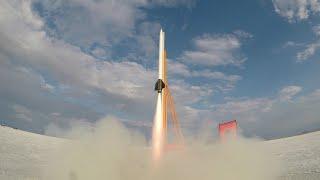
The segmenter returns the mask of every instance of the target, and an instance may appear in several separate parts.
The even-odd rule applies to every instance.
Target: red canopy
[[[221,139],[224,139],[225,138],[227,134],[231,136],[232,137],[236,137],[237,133],[237,121],[235,120],[227,122],[223,123],[220,123],[218,127],[219,131],[219,135]]]

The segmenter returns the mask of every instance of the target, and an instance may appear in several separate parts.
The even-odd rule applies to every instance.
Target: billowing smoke
[[[251,140],[243,138],[239,138],[236,140],[222,143],[218,141],[214,143],[205,144],[203,140],[192,140],[190,144],[183,149],[167,152],[159,162],[152,162],[151,151],[150,145],[142,135],[126,128],[116,121],[111,118],[106,118],[90,128],[81,126],[75,128],[67,135],[73,140],[68,140],[63,143],[56,153],[51,156],[49,165],[45,170],[45,179],[60,180],[99,180],[103,179],[110,180],[270,180],[277,179],[281,173],[281,168],[280,164],[274,156],[270,154],[264,145],[257,140]]]

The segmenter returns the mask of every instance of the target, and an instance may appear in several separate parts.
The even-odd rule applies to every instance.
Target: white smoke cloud
[[[258,140],[251,140],[240,138],[234,141],[219,143],[204,144],[202,140],[192,140],[184,149],[168,152],[165,155],[159,162],[151,162],[151,151],[146,140],[138,133],[133,132],[125,128],[112,118],[107,118],[96,124],[92,129],[81,125],[68,134],[74,140],[66,141],[57,152],[51,158],[50,164],[46,170],[45,179],[73,180],[90,179],[104,179],[123,180],[132,179],[147,180],[151,179],[158,180],[193,180],[197,179],[208,180],[216,179],[233,180],[271,180],[275,179],[281,175],[281,167],[279,162],[260,144]]]

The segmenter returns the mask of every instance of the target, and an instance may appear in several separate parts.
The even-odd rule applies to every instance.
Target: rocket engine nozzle
[[[165,88],[165,83],[160,79],[158,79],[155,85],[155,91],[158,91],[158,93],[161,93],[163,88]]]

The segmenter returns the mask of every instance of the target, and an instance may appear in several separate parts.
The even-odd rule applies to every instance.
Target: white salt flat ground
[[[264,142],[267,146],[271,148],[274,153],[282,159],[285,164],[288,172],[284,175],[283,179],[290,180],[320,180],[320,131],[317,132],[315,132],[297,136],[274,140]]]
[[[40,135],[0,126],[0,180],[7,180],[34,179],[41,179],[41,171],[47,164],[47,159],[46,154],[51,151],[55,150],[64,140],[57,138]],[[320,180],[320,131],[303,135],[280,139],[262,142],[267,146],[278,156],[282,159],[286,167],[286,173],[281,178],[281,180]]]

